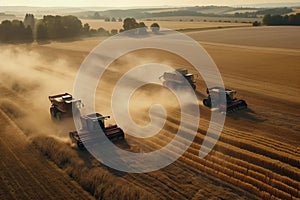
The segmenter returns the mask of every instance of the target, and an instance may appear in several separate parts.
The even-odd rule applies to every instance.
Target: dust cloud
[[[14,121],[15,121],[25,134],[28,135],[44,134],[62,137],[66,137],[70,126],[72,125],[72,121],[63,124],[65,126],[51,122],[49,110],[50,104],[48,97],[50,95],[72,91],[73,82],[76,72],[69,64],[68,60],[64,59],[51,59],[51,51],[48,55],[42,54],[28,46],[1,46],[2,50],[0,56],[0,73],[1,77],[0,82],[0,90],[2,94],[0,101],[0,108]]]

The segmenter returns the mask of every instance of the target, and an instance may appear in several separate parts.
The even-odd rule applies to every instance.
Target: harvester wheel
[[[51,107],[50,110],[50,114],[52,118],[55,117],[55,108]]]
[[[194,91],[196,91],[196,86],[197,85],[193,84],[191,85]]]
[[[207,99],[203,99],[203,102],[204,106],[209,107],[210,109],[211,105],[211,102]]]
[[[62,113],[58,111],[59,112],[56,112],[55,116],[58,121],[60,121],[62,118]]]
[[[85,148],[83,144],[84,143],[78,142],[77,143],[78,149],[80,150],[84,150]]]

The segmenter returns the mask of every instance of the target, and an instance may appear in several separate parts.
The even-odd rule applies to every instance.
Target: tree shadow
[[[51,43],[51,41],[49,40],[44,40],[40,41],[37,41],[37,44],[40,45],[46,45]]]

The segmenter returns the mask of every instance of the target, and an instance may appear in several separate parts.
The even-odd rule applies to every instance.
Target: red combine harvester
[[[203,100],[203,104],[208,107],[211,108],[213,104],[214,106],[215,104],[216,108],[219,108],[219,111],[224,112],[232,112],[240,110],[243,110],[247,108],[247,104],[245,100],[238,99],[234,96],[236,96],[236,91],[234,90],[226,89],[218,87],[211,87],[213,88],[208,88],[206,91],[208,95],[208,97],[207,98]],[[227,105],[221,104],[220,99],[220,93],[225,93],[226,97]],[[214,104],[212,102],[212,100],[214,100]]]
[[[109,116],[104,116],[98,113],[94,113],[94,114],[85,115],[80,117],[81,121],[82,128],[79,132],[75,131],[69,133],[69,136],[72,142],[73,143],[77,144],[78,148],[80,149],[84,149],[84,144],[89,144],[93,143],[97,141],[101,141],[105,136],[109,139],[113,141],[116,140],[123,140],[124,138],[124,133],[122,129],[116,125],[108,126],[110,127],[105,127],[105,120],[111,117]],[[101,134],[101,129],[105,135]]]
[[[188,74],[188,70],[184,68],[177,69],[177,70],[173,72],[165,72],[161,77],[160,75],[159,79],[163,79],[163,85],[166,86],[173,88],[178,88],[184,85],[185,81],[186,80],[191,86],[195,91],[196,89],[195,81],[194,79],[194,75],[189,73]]]
[[[73,98],[71,94],[67,93],[63,93],[65,94],[61,94],[50,96],[48,97],[51,103],[50,112],[52,119],[55,119],[60,120],[63,118],[67,117],[71,117],[73,116],[73,112],[79,112],[79,110],[83,105],[81,102],[81,100],[77,100]]]

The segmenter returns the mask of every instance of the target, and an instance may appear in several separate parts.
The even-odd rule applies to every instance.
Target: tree
[[[97,31],[100,36],[107,36],[109,34],[108,31],[107,32],[104,28],[100,27]]]
[[[0,26],[0,41],[3,42],[9,42],[11,40],[12,30],[12,25],[11,21],[7,20],[6,20],[2,21],[2,22]]]
[[[96,29],[90,29],[90,35],[95,36],[93,35],[97,35],[97,33],[98,33]]]
[[[123,23],[123,28],[125,31],[133,29],[138,28],[138,24],[134,18],[126,18]]]
[[[160,27],[158,23],[153,23],[153,25],[152,23],[150,27],[152,31],[152,32],[157,33],[160,29]]]
[[[48,36],[47,29],[46,25],[42,22],[40,22],[39,24],[38,22],[37,28],[36,39],[38,42],[47,40],[49,39]]]
[[[77,17],[69,15],[69,16],[58,16],[46,15],[48,16],[44,16],[42,21],[44,24],[46,28],[47,33],[47,37],[52,40],[61,39],[79,36],[82,32],[82,24],[80,20]]]
[[[263,20],[263,24],[268,25],[271,23],[271,16],[272,15],[268,14],[264,16]]]
[[[111,35],[115,35],[118,34],[118,30],[116,29],[112,29],[111,31]]]
[[[62,38],[68,37],[76,37],[80,35],[82,30],[82,23],[77,17],[69,15],[70,16],[64,16],[61,18],[61,22],[62,28],[61,26],[62,35],[61,33]]]
[[[88,35],[90,31],[90,25],[87,23],[85,23],[83,27],[83,34]]]
[[[27,26],[25,29],[24,40],[25,42],[32,43],[34,39],[33,32],[31,28],[31,26]]]
[[[280,15],[272,15],[268,14],[264,16],[263,21],[264,24],[267,25],[272,25],[270,26],[279,25],[300,25],[300,13],[295,14],[282,16]]]
[[[254,26],[261,26],[261,23],[257,21],[255,21],[251,24]]]
[[[144,22],[140,22],[138,25],[139,30],[138,28],[138,34],[142,34],[143,35],[147,33],[147,28]]]
[[[114,22],[116,22],[116,18],[114,17],[112,17],[111,21]]]
[[[25,27],[30,26],[33,31],[35,28],[35,19],[33,14],[26,14],[23,22]]]
[[[94,15],[94,19],[100,19],[100,14],[97,12],[95,12]]]
[[[32,42],[33,40],[33,34],[30,26],[29,26],[25,28],[23,21],[15,20],[12,21],[6,20],[0,24],[0,42],[7,43],[14,42],[12,43],[28,42]]]
[[[10,40],[13,42],[19,42],[24,41],[25,27],[22,21],[17,20],[13,20],[11,24],[12,25],[11,30]]]

